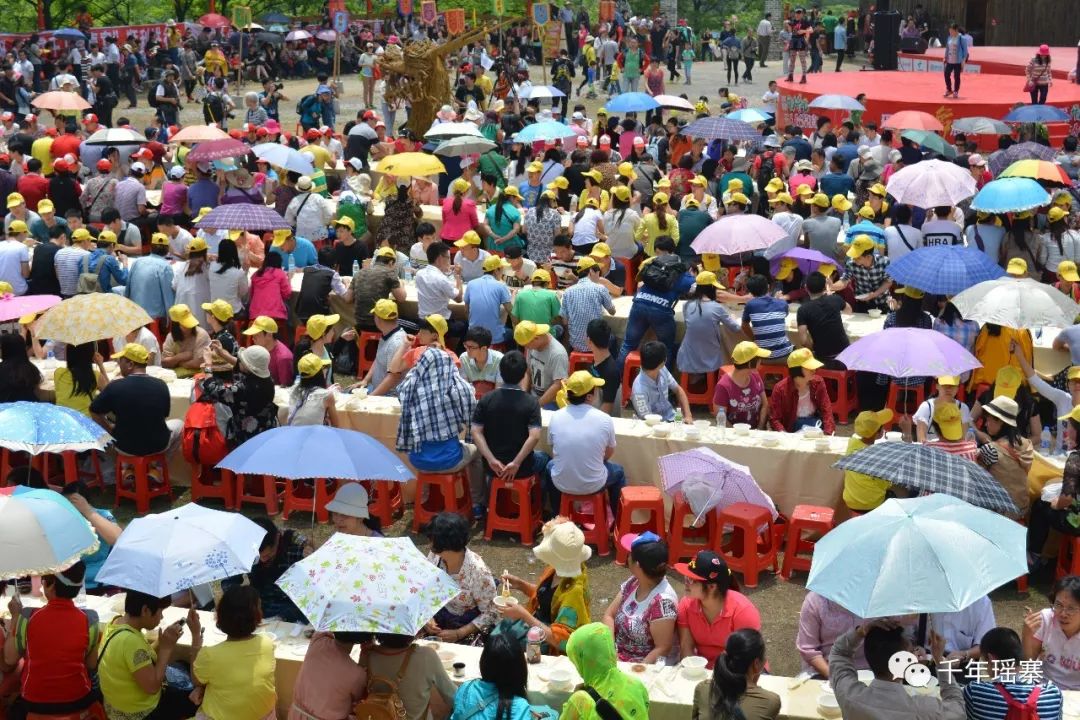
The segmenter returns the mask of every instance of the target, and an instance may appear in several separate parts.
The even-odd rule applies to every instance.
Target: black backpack
[[[671,291],[676,285],[678,281],[687,271],[686,265],[678,255],[663,255],[654,257],[651,262],[645,265],[641,274],[641,279],[649,290],[662,293]]]
[[[157,90],[161,83],[153,83],[148,92],[147,101],[150,106],[155,108],[159,106],[159,103],[157,99]]]
[[[764,185],[776,176],[775,151],[767,151],[761,155],[761,160],[757,176],[757,187],[763,191]]]
[[[226,114],[224,102],[220,94],[210,93],[205,96],[203,103],[203,116],[205,124],[217,123],[220,126],[224,119]]]

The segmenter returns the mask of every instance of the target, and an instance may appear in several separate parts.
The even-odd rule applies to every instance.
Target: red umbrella
[[[224,16],[216,13],[208,13],[199,18],[198,23],[205,27],[225,29],[231,27],[232,24],[230,20]]]
[[[944,128],[941,122],[935,117],[926,112],[909,110],[896,113],[889,116],[883,127],[898,130],[924,130],[934,132],[943,132]]]
[[[216,160],[231,157],[241,157],[247,154],[250,148],[241,141],[230,138],[223,139],[200,143],[189,153],[189,157],[194,161],[198,162]]]

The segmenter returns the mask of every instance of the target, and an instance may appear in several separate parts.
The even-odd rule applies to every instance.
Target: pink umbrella
[[[229,138],[199,143],[188,155],[195,162],[216,160],[231,157],[242,157],[250,151],[249,147],[241,141]]]
[[[335,31],[331,29],[325,29],[317,32],[315,36],[317,39],[328,42],[332,42],[336,40],[337,35]]]
[[[311,38],[311,34],[304,30],[293,30],[286,35],[285,40],[289,42],[307,40]]]
[[[739,502],[754,504],[769,509],[774,520],[779,516],[775,504],[756,482],[747,467],[730,461],[708,448],[700,447],[694,449],[662,456],[658,461],[662,482],[667,492],[682,492],[699,520],[713,508],[724,508]]]
[[[781,239],[788,237],[788,232],[777,224],[756,214],[724,216],[710,225],[696,237],[691,246],[697,253],[713,253],[723,255],[732,255],[766,249]]]
[[[941,122],[931,114],[922,111],[907,110],[891,114],[881,127],[897,130],[924,130],[934,132],[943,132],[944,128]]]
[[[8,294],[0,297],[0,322],[5,322],[19,318],[26,314],[42,312],[60,303],[62,298],[52,295],[29,295],[17,296]]]
[[[224,16],[216,13],[208,13],[199,18],[198,23],[204,27],[217,28],[229,28],[232,24],[230,20]]]

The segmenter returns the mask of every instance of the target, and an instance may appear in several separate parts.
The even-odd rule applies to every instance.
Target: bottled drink
[[[352,277],[358,275],[360,269],[360,265],[358,260],[354,259],[352,266]]]
[[[1052,443],[1052,435],[1049,426],[1045,426],[1042,431],[1040,437],[1041,442],[1040,443],[1041,452],[1045,454],[1049,453]]]
[[[673,420],[673,422],[677,424],[682,423],[684,418],[680,409],[676,409]]]
[[[724,408],[720,408],[717,413],[716,418],[717,427],[721,438],[725,436],[726,432],[727,422],[726,410]]]
[[[527,634],[527,643],[525,653],[527,662],[531,664],[536,664],[540,663],[542,658],[541,649],[544,633],[542,629],[538,627],[531,627]]]

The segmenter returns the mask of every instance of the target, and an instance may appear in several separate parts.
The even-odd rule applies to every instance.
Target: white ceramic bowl
[[[806,427],[802,430],[804,437],[809,438],[819,438],[823,437],[824,433],[822,429],[818,427]]]
[[[692,425],[697,428],[703,432],[709,429],[712,423],[708,420],[695,420]]]
[[[694,426],[684,426],[683,431],[685,438],[691,440],[699,438],[701,433],[700,429]]]
[[[761,442],[762,446],[767,447],[775,447],[779,445],[780,441],[779,437],[775,435],[766,435],[761,438]]]
[[[704,677],[707,672],[706,667],[709,661],[705,658],[700,656],[691,656],[683,659],[681,664],[685,675],[690,678],[695,678]]]
[[[748,423],[736,423],[732,426],[734,431],[738,435],[749,435],[751,427]]]
[[[569,669],[556,667],[549,671],[548,676],[549,684],[554,687],[560,689],[569,689],[572,683],[573,677]]]
[[[661,423],[659,424],[652,425],[652,432],[655,437],[666,437],[672,432],[672,425],[669,423]]]
[[[663,421],[663,417],[658,414],[646,414],[643,419],[646,425],[651,427],[661,423]]]
[[[902,441],[903,437],[903,433],[900,431],[890,431],[885,433],[885,439],[891,442],[898,442]]]
[[[823,438],[818,439],[815,443],[815,448],[820,451],[827,451],[831,449],[831,442],[829,438]]]
[[[495,606],[500,608],[509,607],[519,604],[519,600],[515,596],[504,597],[500,595],[496,595],[492,601]]]
[[[868,310],[869,317],[874,318],[879,318],[882,314],[882,310],[875,308]]]

